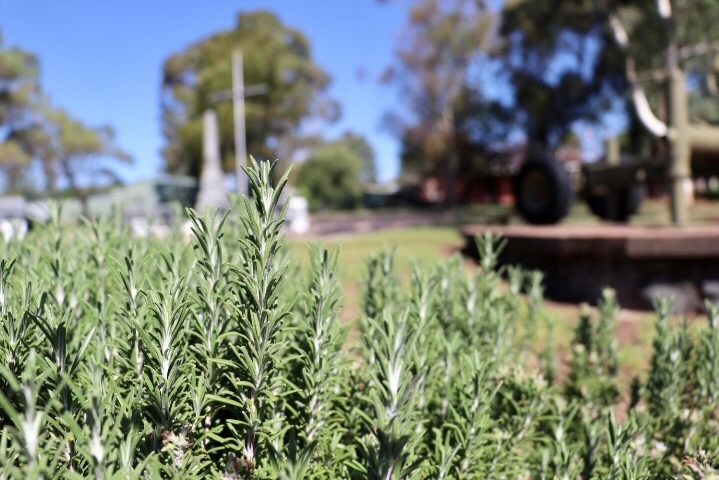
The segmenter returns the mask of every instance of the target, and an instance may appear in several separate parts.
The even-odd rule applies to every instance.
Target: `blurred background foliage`
[[[696,121],[719,123],[717,75],[719,38],[714,27],[719,21],[719,4],[711,0],[671,0],[672,16],[666,20],[659,13],[657,0],[503,0],[415,0],[408,3],[406,22],[396,38],[395,58],[378,79],[397,91],[396,109],[386,112],[382,124],[401,141],[400,180],[436,177],[447,185],[471,180],[489,170],[507,168],[507,158],[497,160],[497,153],[530,147],[553,151],[571,143],[574,147],[582,132],[593,131],[595,138],[625,132],[625,148],[647,142],[634,112],[628,95],[627,58],[634,59],[641,84],[659,118],[666,119],[667,107],[662,93],[668,52],[675,52],[688,77],[692,118]],[[202,162],[202,112],[209,107],[218,110],[222,161],[226,172],[234,171],[232,102],[212,102],[212,94],[232,88],[230,53],[239,48],[244,52],[245,85],[265,85],[267,93],[246,98],[247,151],[256,158],[297,164],[296,177],[305,192],[327,191],[305,183],[323,172],[298,172],[317,168],[317,157],[328,163],[328,151],[339,155],[335,162],[350,162],[326,173],[342,170],[355,174],[355,182],[340,203],[321,196],[311,199],[314,205],[353,205],[357,187],[376,180],[375,155],[365,137],[349,131],[338,138],[324,138],[322,129],[340,118],[342,100],[329,97],[330,73],[315,61],[307,34],[281,21],[271,10],[238,12],[235,27],[213,33],[169,55],[162,66],[163,78],[160,90],[165,172],[198,177]],[[40,82],[40,58],[21,48],[0,43],[0,166],[5,192],[51,194],[61,188],[81,192],[87,185],[120,181],[114,173],[113,162],[131,160],[117,144],[111,126],[89,126],[59,107],[44,94]],[[610,22],[619,20],[628,37],[628,48],[617,44]],[[452,204],[455,189],[447,189]]]

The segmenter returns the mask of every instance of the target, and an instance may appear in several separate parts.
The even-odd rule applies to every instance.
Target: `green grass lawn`
[[[488,219],[506,217],[511,225],[523,222],[506,207],[481,206],[463,207],[456,225],[392,229],[352,235],[330,236],[323,239],[306,240],[290,239],[289,244],[293,258],[303,267],[309,263],[308,243],[321,243],[328,247],[339,249],[338,264],[338,275],[345,295],[342,319],[351,323],[359,316],[362,290],[361,286],[366,274],[366,260],[373,254],[385,248],[395,248],[395,272],[408,283],[413,262],[424,263],[434,263],[457,253],[464,246],[464,240],[459,232],[460,225],[470,223],[487,223]],[[656,317],[653,312],[642,312],[622,310],[617,319],[617,334],[618,352],[621,364],[620,375],[623,383],[628,384],[634,376],[641,376],[647,370]],[[545,314],[554,319],[558,358],[563,365],[570,357],[570,347],[579,311],[578,305],[545,302]],[[644,225],[669,225],[669,211],[666,199],[644,201],[641,212],[633,219],[633,223]],[[705,224],[719,221],[719,202],[700,200],[692,208],[691,217],[694,224]],[[574,224],[595,224],[600,223],[581,202],[576,202],[566,222]],[[694,322],[703,328],[703,317]],[[474,263],[468,260],[466,268],[474,268]],[[359,212],[359,217],[366,216],[368,212]]]
[[[396,248],[396,269],[403,276],[409,273],[412,262],[428,262],[435,261],[439,258],[450,255],[463,246],[463,240],[457,227],[449,226],[441,227],[416,227],[397,229],[392,229],[353,235],[331,236],[321,239],[294,241],[290,242],[293,253],[303,264],[308,261],[307,248],[307,243],[319,243],[331,248],[339,248],[338,270],[341,281],[345,284],[359,281],[366,271],[365,264],[370,255],[386,248]]]
[[[343,320],[352,321],[359,315],[361,287],[367,271],[367,261],[370,256],[384,249],[395,249],[395,271],[399,277],[408,281],[413,263],[431,263],[454,254],[464,245],[457,226],[442,226],[440,227],[417,227],[385,230],[353,235],[331,236],[323,239],[303,240],[291,240],[289,244],[292,257],[303,267],[309,264],[309,243],[315,243],[338,249],[338,274],[344,293]]]
[[[393,229],[363,234],[330,237],[312,242],[339,249],[338,264],[338,273],[344,294],[343,321],[354,322],[360,314],[362,283],[366,273],[366,260],[373,254],[384,248],[395,248],[395,272],[408,283],[413,262],[432,264],[457,253],[464,241],[456,226]],[[641,376],[647,371],[655,318],[654,312],[641,312],[622,310],[617,317],[617,342],[619,359],[622,366],[619,373],[621,383],[627,387],[635,376]],[[553,322],[558,360],[560,364],[560,375],[565,372],[571,355],[571,344],[580,309],[578,305],[545,302],[544,313]],[[304,268],[309,262],[308,240],[291,240],[289,244],[293,258]],[[538,347],[542,349],[546,336],[546,330],[541,327],[538,336]],[[354,329],[350,336],[350,343],[355,342],[358,331]],[[474,262],[467,260],[467,269],[475,268]]]

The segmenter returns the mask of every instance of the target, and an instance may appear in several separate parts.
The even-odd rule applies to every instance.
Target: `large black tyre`
[[[553,224],[558,222],[568,214],[571,205],[573,196],[570,175],[560,163],[551,157],[541,156],[534,156],[526,159],[519,172],[514,178],[513,186],[517,212],[528,222],[534,224]]]
[[[592,213],[604,220],[619,222],[627,222],[631,216],[637,213],[640,207],[645,194],[645,188],[641,185],[635,185],[633,186],[619,189],[613,192],[601,195],[588,193],[585,198],[587,204]],[[610,198],[615,204],[611,204]]]

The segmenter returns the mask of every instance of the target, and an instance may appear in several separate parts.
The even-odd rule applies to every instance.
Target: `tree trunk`
[[[442,116],[442,130],[446,139],[445,151],[447,155],[447,167],[445,173],[445,187],[446,191],[445,200],[446,205],[451,206],[457,204],[457,196],[456,187],[459,161],[457,149],[457,143],[455,140],[454,115],[453,108],[447,108]]]

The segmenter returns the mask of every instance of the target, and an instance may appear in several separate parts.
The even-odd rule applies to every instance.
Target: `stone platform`
[[[675,311],[685,313],[703,310],[704,300],[719,301],[719,225],[683,227],[648,227],[629,225],[607,225],[585,226],[560,225],[556,226],[472,226],[463,228],[462,233],[466,240],[465,253],[477,258],[475,237],[487,232],[499,233],[508,240],[499,262],[503,265],[518,265],[530,269],[537,269],[545,272],[545,297],[558,301],[595,303],[604,287],[611,287],[616,290],[619,302],[624,308],[641,309],[652,309],[654,299],[659,296],[674,296]]]

